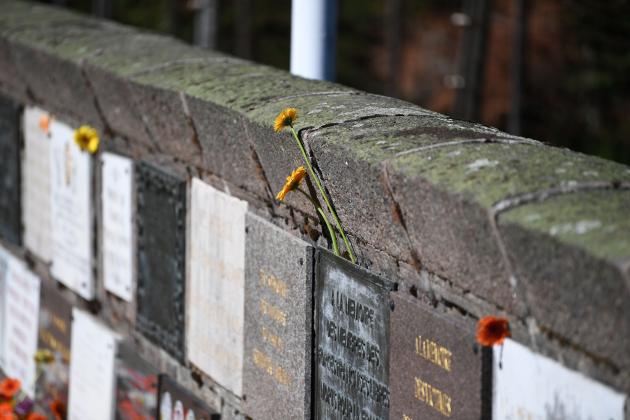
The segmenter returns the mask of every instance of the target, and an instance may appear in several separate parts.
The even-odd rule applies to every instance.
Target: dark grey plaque
[[[137,203],[138,255],[137,315],[136,326],[149,339],[166,350],[180,361],[184,361],[185,315],[185,235],[186,209],[186,181],[146,163],[142,162],[138,166],[136,173]]]
[[[395,307],[391,315],[390,373],[391,405],[390,415],[392,419],[481,419],[490,417],[489,406],[482,405],[482,348],[477,345],[472,331],[466,330],[433,309],[422,306],[421,302],[413,301],[411,297],[405,297],[395,294],[391,296]]]
[[[393,288],[393,284],[325,251],[318,251],[316,267],[316,361],[314,391],[315,419],[358,419],[363,420],[388,419],[390,403],[389,378],[389,328],[390,308],[389,293]]]
[[[158,419],[176,419],[193,418],[196,420],[220,420],[221,416],[217,411],[210,408],[200,399],[193,395],[193,394],[170,377],[164,374],[159,376]],[[192,410],[192,414],[188,413]]]
[[[20,108],[18,104],[0,95],[0,213],[0,238],[19,246],[21,242],[21,234],[20,165],[19,116]]]
[[[313,268],[313,247],[255,215],[248,213],[246,217],[244,358],[243,385],[245,397],[246,413],[256,419],[310,419],[311,385],[311,359]]]

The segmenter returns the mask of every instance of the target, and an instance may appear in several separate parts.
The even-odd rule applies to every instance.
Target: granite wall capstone
[[[370,94],[332,83],[301,79],[284,71],[191,46],[163,36],[47,6],[12,0],[3,0],[0,15],[0,93],[18,103],[42,107],[67,122],[96,126],[103,134],[102,149],[157,164],[188,177],[195,176],[248,202],[251,210],[296,236],[327,248],[311,205],[296,194],[281,204],[273,199],[289,172],[301,163],[288,133],[274,134],[273,119],[281,109],[291,106],[301,111],[296,125],[357,251],[360,265],[398,284],[398,293],[432,305],[437,312],[473,330],[477,319],[489,313],[509,316],[515,340],[615,388],[630,394],[630,231],[630,167],[434,113],[401,100]],[[134,308],[109,296],[98,286],[98,304],[87,303],[66,291],[68,298],[96,313],[120,333],[133,336],[145,357],[221,410],[225,418],[239,417],[243,401],[207,377],[182,363],[134,331]],[[46,265],[30,255],[25,255],[41,276],[52,282]]]

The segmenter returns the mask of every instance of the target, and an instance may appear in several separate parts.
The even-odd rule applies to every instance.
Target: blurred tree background
[[[337,82],[363,90],[399,97],[427,108],[463,119],[478,121],[514,133],[630,164],[630,0],[339,0],[337,56]],[[214,44],[218,50],[284,69],[289,68],[291,0],[45,0],[88,13],[95,12],[120,22],[160,32],[170,33],[188,42],[195,41],[195,16],[210,3],[215,9]]]

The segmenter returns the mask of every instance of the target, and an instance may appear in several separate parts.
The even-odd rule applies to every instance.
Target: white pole
[[[334,79],[336,32],[337,0],[292,0],[291,47],[290,69],[293,74],[312,79],[329,80]]]

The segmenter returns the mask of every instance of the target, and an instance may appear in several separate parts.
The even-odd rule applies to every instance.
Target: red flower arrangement
[[[502,345],[506,337],[511,337],[511,334],[508,320],[506,318],[491,316],[485,316],[478,323],[476,336],[477,342],[483,346],[487,346]]]

